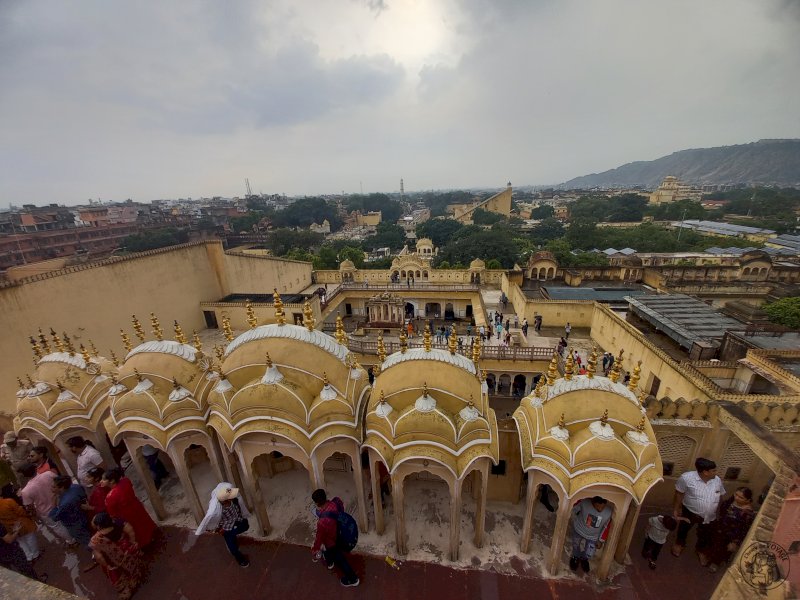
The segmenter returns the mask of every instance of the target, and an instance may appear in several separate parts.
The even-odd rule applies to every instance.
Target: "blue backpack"
[[[328,511],[320,513],[320,518],[330,518],[336,520],[337,524],[337,537],[336,544],[338,548],[345,552],[351,552],[357,544],[359,531],[357,523],[353,516],[344,511],[343,504],[339,498],[332,499],[339,506],[339,511],[333,512]]]

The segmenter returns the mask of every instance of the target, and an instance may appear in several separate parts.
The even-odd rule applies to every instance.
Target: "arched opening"
[[[526,384],[527,384],[525,375],[521,374],[517,374],[514,378],[512,384],[512,395],[516,397],[524,397],[526,390]]]
[[[323,485],[327,493],[328,497],[340,497],[343,501],[348,512],[354,515],[358,514],[357,503],[357,494],[354,485],[352,458],[348,455],[340,452],[336,452],[325,460],[322,467]]]
[[[421,278],[421,274],[419,270],[417,270],[415,274],[416,279],[420,279]]]
[[[449,550],[450,528],[450,489],[446,482],[440,477],[425,470],[409,474],[403,481],[403,498],[408,550],[409,555],[420,552],[434,556],[446,556]]]
[[[547,279],[553,279],[555,274],[555,269],[552,267],[551,267],[547,269]]]
[[[413,304],[409,302],[406,302],[404,312],[406,318],[414,318],[415,316],[415,308]]]
[[[748,267],[747,267],[743,269],[742,274],[743,277],[747,277],[750,275],[751,269]]]
[[[196,444],[190,444],[185,450],[183,454],[183,458],[192,483],[202,506],[206,504],[211,492],[219,482],[206,448],[202,445]]]
[[[489,373],[486,377],[486,381],[488,388],[489,394],[494,394],[496,391],[496,377],[494,373]]]
[[[400,274],[401,278],[402,279],[406,279],[407,275],[405,270],[402,270]]]
[[[316,524],[316,515],[312,514],[310,497],[313,491],[308,471],[297,461],[276,451],[259,455],[252,461],[252,470],[261,492],[261,496],[269,514],[269,518],[273,531],[277,536],[298,544],[309,545],[313,542]]]
[[[536,486],[536,501],[533,511],[533,523],[535,524],[532,534],[532,547],[550,548],[552,544],[560,498],[555,489],[546,483],[543,483]],[[526,473],[527,477],[533,474]]]
[[[426,270],[422,272],[423,281],[428,279],[428,272]]]
[[[438,303],[426,303],[425,308],[425,316],[427,317],[440,318],[441,314],[441,305]]]
[[[511,395],[511,379],[510,375],[506,374],[501,374],[498,380],[497,391],[497,395]]]
[[[538,279],[542,280],[545,279],[546,279],[546,270],[543,266],[542,268],[539,268],[538,275]]]
[[[445,320],[454,320],[455,316],[454,312],[453,305],[452,303],[447,303],[445,306],[445,314],[444,316]]]
[[[390,278],[392,283],[397,283],[399,280],[399,271],[395,270],[392,273]]]

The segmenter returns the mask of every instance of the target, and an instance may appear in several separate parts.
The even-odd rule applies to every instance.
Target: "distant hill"
[[[757,184],[791,186],[800,186],[800,139],[774,140],[765,139],[753,143],[719,147],[683,150],[655,160],[633,162],[602,173],[587,175],[569,180],[562,185],[567,188],[626,187],[641,185],[652,188],[657,186],[665,176],[674,175],[686,183],[703,184]]]

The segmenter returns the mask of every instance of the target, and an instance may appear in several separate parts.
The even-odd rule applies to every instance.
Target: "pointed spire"
[[[381,404],[385,404],[386,402],[383,390],[380,391],[379,402]]]
[[[50,334],[53,340],[53,342],[57,352],[64,352],[65,347],[61,339],[51,327]]]
[[[258,323],[253,306],[250,300],[247,298],[245,305],[247,317],[247,322],[251,329],[254,329]]]
[[[120,329],[121,339],[122,337],[123,344],[127,352],[131,352],[132,348],[132,343],[127,333],[122,329]]]
[[[430,325],[426,324],[424,329],[423,338],[423,342],[424,348],[426,352],[430,352],[432,348]]]
[[[563,429],[563,427],[564,429],[566,424],[565,419],[565,413],[562,412],[561,416],[558,423],[558,426]]]
[[[539,378],[535,390],[534,394],[535,396],[544,400],[546,395],[546,391],[545,390],[547,378],[543,373]]]
[[[60,392],[64,392],[66,388],[65,387],[59,378],[56,378],[56,385],[59,391]]]
[[[481,353],[481,344],[480,337],[476,336],[473,341],[472,354],[472,360],[476,367],[476,370],[480,359]]]
[[[273,363],[271,358],[268,352],[266,352],[265,355],[265,363],[268,369],[272,367]]]
[[[41,347],[33,336],[30,336],[30,342],[34,356],[36,360],[40,360],[43,355]]]
[[[427,383],[425,382],[424,381],[423,386],[422,393],[423,397],[428,397],[428,392]]]
[[[329,381],[327,376],[327,372],[324,371],[323,374],[323,386],[325,386],[329,385]]]
[[[609,378],[613,383],[617,383],[619,379],[620,375],[620,371],[624,353],[624,350],[620,350],[619,355],[614,362],[610,373]]]
[[[448,340],[448,348],[451,355],[455,355],[457,350],[457,338],[455,325],[452,324],[450,334]]]
[[[278,325],[285,325],[285,314],[283,308],[283,304],[281,300],[280,294],[278,293],[277,288],[274,288],[273,297],[273,304],[275,312],[275,318]]]
[[[46,336],[40,327],[38,330],[39,335],[38,336],[41,349],[42,347],[43,354],[49,354],[51,351],[49,343]]]
[[[605,409],[603,414],[601,417],[600,422],[604,425],[606,425],[608,421],[608,411],[609,410]]]
[[[187,339],[180,325],[176,319],[173,326],[175,336],[175,340],[182,344],[186,344],[188,340]]]
[[[644,432],[645,429],[646,415],[643,414],[641,418],[639,423],[636,428],[639,432]]]
[[[567,357],[565,362],[565,366],[564,379],[568,380],[568,381],[572,379],[574,372],[574,364],[573,351],[568,348],[567,351]]]
[[[642,362],[640,359],[635,365],[629,381],[628,388],[630,391],[635,392],[638,386],[638,383],[640,379],[641,367]]]
[[[137,382],[141,382],[143,379],[142,375],[140,373],[137,368],[134,368],[134,375],[137,381]]]
[[[132,317],[132,322],[134,330],[136,336],[141,342],[145,342],[145,334],[140,321],[138,319],[135,314]]]
[[[596,373],[597,359],[598,358],[596,346],[593,345],[591,353],[587,361],[587,378],[592,379]]]
[[[646,401],[648,395],[646,391],[645,390],[641,390],[639,396],[639,401],[640,405],[644,410]]]
[[[157,341],[163,341],[163,330],[160,325],[159,321],[155,314],[151,311],[150,316],[151,325],[153,329],[153,333]]]
[[[32,388],[35,387],[35,384],[29,374],[26,374],[25,376],[28,384],[28,387]]]
[[[82,356],[84,360],[87,365],[90,363],[91,357],[89,353],[83,344],[80,344],[79,349]]]
[[[63,333],[64,342],[66,349],[70,356],[74,356],[76,354],[76,350],[72,342],[72,341],[66,333]]]
[[[558,377],[558,359],[557,354],[558,353],[554,352],[548,369],[547,376],[547,385],[552,386],[555,382]]]
[[[229,318],[225,313],[222,317],[222,327],[225,339],[229,342],[233,341],[234,337]]]
[[[179,383],[175,377],[173,376],[172,380],[173,384],[173,388],[174,390],[178,390],[181,387]]]
[[[378,356],[381,363],[385,362],[386,356],[386,351],[383,338],[382,333],[378,333],[377,346]]]
[[[313,316],[313,310],[310,301],[306,300],[304,303],[303,312],[303,325],[310,331],[314,331],[315,325],[315,320]]]
[[[202,342],[196,330],[193,330],[192,343],[198,354],[202,354]]]
[[[340,313],[337,311],[336,323],[335,338],[340,345],[347,345],[347,336],[345,331],[344,326],[343,320]]]
[[[407,352],[408,348],[407,337],[404,331],[402,330],[401,330],[399,338],[400,346],[400,350],[401,354],[403,354]]]
[[[110,351],[110,355],[112,363],[115,367],[119,367],[119,362],[118,358],[112,348]]]
[[[216,356],[219,361],[222,361],[223,357],[224,357],[225,349],[223,346],[219,345],[214,345],[214,352]]]

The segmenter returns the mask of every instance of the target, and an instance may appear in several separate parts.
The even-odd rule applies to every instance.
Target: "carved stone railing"
[[[553,353],[553,348],[545,347],[527,347],[481,346],[481,359],[490,360],[494,359],[505,360],[549,361]],[[347,346],[353,352],[370,355],[377,355],[377,340],[354,340],[350,339]],[[401,350],[400,343],[395,341],[385,341],[384,345],[387,355]],[[462,347],[457,349],[457,353],[472,359],[472,352],[469,344],[462,344]],[[408,341],[408,348],[422,348],[423,344],[419,337]],[[448,351],[448,345],[433,343],[431,347]]]

